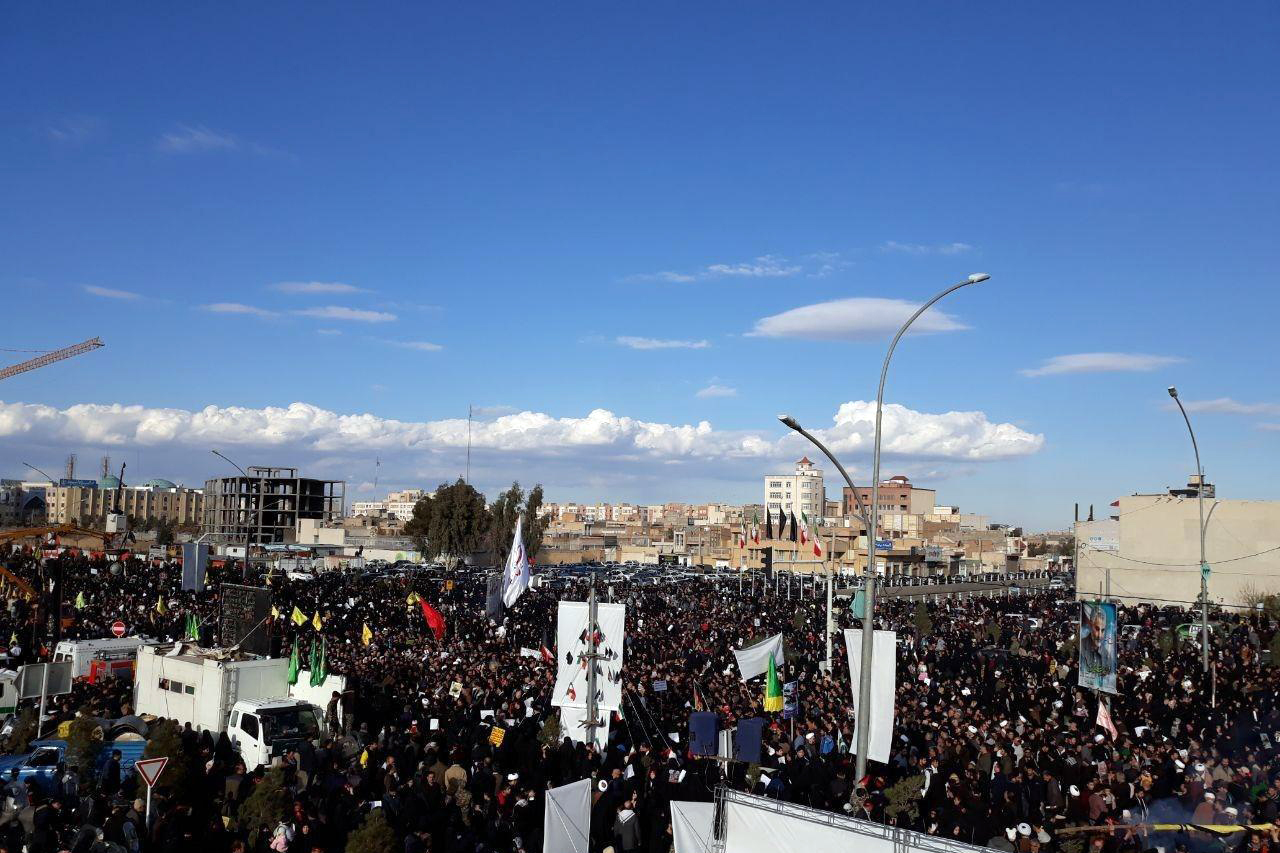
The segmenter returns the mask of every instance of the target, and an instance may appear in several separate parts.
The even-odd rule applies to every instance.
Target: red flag
[[[544,630],[539,651],[542,659],[548,664],[553,664],[555,660],[548,643],[546,633]]]
[[[440,612],[433,607],[424,599],[420,599],[419,602],[424,618],[431,629],[437,641],[441,640],[445,632],[446,623],[444,618]]]

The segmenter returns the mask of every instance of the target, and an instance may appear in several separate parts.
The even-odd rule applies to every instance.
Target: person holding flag
[[[763,709],[767,712],[779,712],[783,710],[784,700],[781,683],[777,673],[776,664],[772,655],[769,655],[767,665],[767,675],[764,688]]]
[[[512,545],[504,571],[503,580],[502,599],[504,607],[512,607],[530,585],[530,569],[523,541],[523,514],[517,518]]]
[[[419,598],[419,604],[425,620],[438,642],[443,638],[446,627],[446,623],[442,614],[428,602],[424,599]]]

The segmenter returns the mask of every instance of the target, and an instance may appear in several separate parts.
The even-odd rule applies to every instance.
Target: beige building
[[[794,515],[799,520],[804,514],[813,524],[823,517],[826,501],[823,473],[807,456],[797,462],[795,472],[788,474],[769,474],[764,477],[764,505],[770,517],[777,519],[781,514]]]
[[[141,486],[120,489],[120,508],[122,512],[137,519],[165,520],[182,525],[197,525],[201,523],[204,497],[202,490],[179,487],[166,480],[153,480]],[[49,523],[57,524],[70,523],[88,524],[91,520],[105,516],[112,508],[117,490],[76,486],[53,486],[46,489],[46,517]]]
[[[1075,524],[1078,547],[1077,594],[1079,598],[1096,598],[1100,593],[1130,603],[1137,601],[1176,604],[1197,602],[1200,591],[1198,499],[1181,495],[1160,494],[1123,496],[1114,506],[1115,518]],[[1206,559],[1210,567],[1208,586],[1210,602],[1232,605],[1251,604],[1256,594],[1280,594],[1280,501],[1220,500],[1205,496]]]
[[[937,490],[914,487],[906,476],[898,475],[880,483],[878,498],[880,514],[891,513],[921,516],[931,514],[935,507]],[[846,486],[843,490],[844,515],[851,516],[857,512],[857,501],[852,490]],[[869,512],[871,508],[871,486],[857,488],[862,504]]]

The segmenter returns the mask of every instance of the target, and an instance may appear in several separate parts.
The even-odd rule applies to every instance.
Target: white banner
[[[782,666],[784,661],[782,633],[756,644],[733,652],[743,680],[747,681],[755,677],[763,675],[767,672],[769,655],[772,655],[777,666]]]
[[[671,821],[674,844],[674,853],[711,853],[714,845],[713,826],[715,805],[711,803],[672,800],[670,804],[671,810]]]
[[[561,787],[548,789],[544,814],[544,832],[543,853],[588,853],[588,842],[590,826],[591,779],[584,779]]]
[[[583,723],[587,720],[586,707],[565,705],[561,707],[560,714],[561,738],[568,737],[576,742],[587,743],[587,730]],[[612,714],[608,711],[602,710],[600,714],[601,725],[597,726],[595,732],[595,742],[598,750],[602,753],[607,747],[610,730],[610,719]]]
[[[588,604],[584,602],[560,601],[557,619],[557,676],[551,704],[555,706],[587,707],[588,663],[581,657],[589,651],[588,618]],[[595,663],[598,706],[601,710],[620,710],[622,699],[621,691],[625,616],[624,604],[597,604],[597,652],[604,657]]]
[[[896,636],[895,632],[876,630],[874,634],[871,675],[871,699],[868,759],[885,763],[889,762],[893,733],[896,681]],[[844,634],[854,703],[858,703],[862,653],[862,629],[845,629]],[[855,720],[854,738],[849,751],[856,751],[858,728],[865,722],[859,716]]]

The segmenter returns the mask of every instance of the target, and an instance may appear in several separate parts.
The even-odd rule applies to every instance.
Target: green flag
[[[297,636],[295,637],[293,644],[288,667],[288,682],[291,686],[297,684],[299,678],[300,664],[300,659]]]
[[[78,592],[75,600],[75,608],[78,610],[82,610],[86,605],[86,603],[83,591]]]
[[[783,710],[784,702],[781,684],[777,674],[776,666],[773,655],[771,653],[768,657],[768,665],[763,704],[765,712],[777,712]]]
[[[186,622],[185,633],[188,638],[195,640],[199,640],[199,623],[194,614],[189,612]]]
[[[315,653],[315,644],[313,644],[313,656],[310,677],[310,686],[317,687],[323,684],[327,677],[326,668],[326,662],[327,640],[321,637],[320,644],[320,650],[317,657]]]

